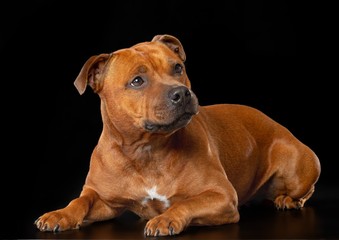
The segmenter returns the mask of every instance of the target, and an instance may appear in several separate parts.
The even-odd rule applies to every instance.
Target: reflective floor
[[[238,223],[220,226],[206,227],[190,227],[180,234],[170,238],[181,239],[339,239],[339,194],[338,187],[318,186],[316,192],[302,210],[279,211],[274,209],[272,205],[268,204],[264,204],[249,206],[245,206],[240,209],[241,220]],[[131,213],[127,213],[116,219],[92,224],[77,230],[58,233],[47,233],[38,231],[33,224],[36,217],[40,215],[41,209],[36,208],[34,209],[29,209],[27,216],[15,224],[16,229],[12,231],[5,229],[2,232],[4,238],[57,239],[144,239],[143,233],[143,229],[146,223],[135,215]]]

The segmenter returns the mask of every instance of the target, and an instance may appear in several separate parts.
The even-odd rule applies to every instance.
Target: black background
[[[101,121],[99,109],[99,97],[89,89],[80,97],[73,83],[83,64],[92,55],[107,53],[145,41],[149,41],[157,34],[172,34],[182,41],[187,57],[186,68],[194,90],[201,105],[217,103],[239,103],[256,107],[291,130],[293,134],[314,150],[321,160],[322,169],[319,186],[338,186],[337,175],[337,93],[334,78],[326,75],[328,71],[320,65],[325,61],[318,43],[319,37],[317,26],[312,25],[314,21],[305,21],[298,5],[288,1],[223,1],[215,0],[187,3],[181,0],[163,1],[98,1],[92,2],[31,1],[11,2],[1,8],[1,33],[0,42],[2,95],[2,174],[4,210],[8,225],[4,229],[4,234],[20,230],[20,221],[32,221],[42,213],[64,205],[79,194],[87,173],[90,155],[101,132]],[[42,210],[36,216],[36,209]]]

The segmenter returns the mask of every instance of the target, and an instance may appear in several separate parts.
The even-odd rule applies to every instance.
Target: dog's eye
[[[130,84],[132,87],[140,87],[144,82],[144,80],[139,76],[138,76],[134,78]]]
[[[181,64],[177,63],[176,65],[175,63],[174,69],[175,73],[180,74],[184,73],[183,72],[183,66]]]

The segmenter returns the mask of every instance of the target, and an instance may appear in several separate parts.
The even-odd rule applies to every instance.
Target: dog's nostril
[[[170,90],[169,94],[169,98],[173,104],[177,104],[182,102],[186,100],[185,99],[191,96],[190,92],[186,87],[180,86],[181,87],[177,87],[171,90]]]
[[[172,100],[171,98],[172,102],[179,102],[181,98],[179,94],[175,94],[172,98]]]

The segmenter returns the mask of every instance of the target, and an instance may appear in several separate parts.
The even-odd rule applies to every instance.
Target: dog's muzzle
[[[166,118],[169,121],[163,124],[158,122],[146,121],[144,126],[147,131],[154,132],[169,132],[178,129],[187,125],[190,121],[193,115],[198,114],[198,101],[195,95],[191,90],[184,86],[178,86],[169,90],[166,97],[167,105]]]

